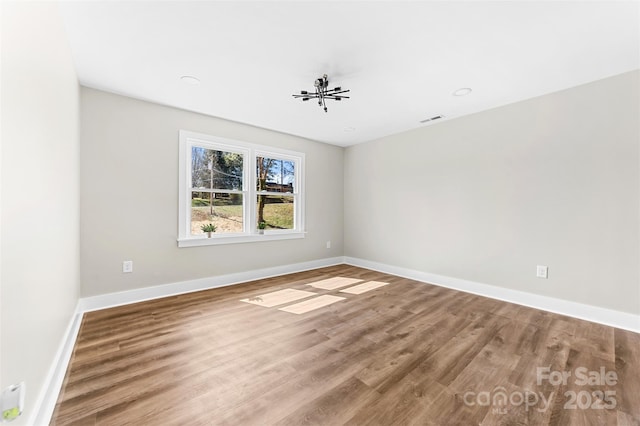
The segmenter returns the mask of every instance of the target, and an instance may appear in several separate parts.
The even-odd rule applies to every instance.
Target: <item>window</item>
[[[180,176],[179,247],[298,238],[304,237],[303,218],[303,178],[304,154],[280,149],[249,144],[185,131],[180,131]],[[216,228],[210,237],[202,228],[211,223]],[[263,223],[264,235],[257,230],[259,223]]]
[[[257,195],[256,218],[257,223],[266,223],[266,229],[295,229],[295,207],[297,194],[294,190],[296,163],[295,159],[274,156],[267,153],[258,153],[256,159],[256,187]]]

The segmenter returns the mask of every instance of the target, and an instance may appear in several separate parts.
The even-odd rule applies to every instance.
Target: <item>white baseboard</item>
[[[193,280],[135,289],[127,291],[112,293],[84,298],[80,299],[80,308],[82,312],[86,312],[170,296],[232,285],[262,279],[336,265],[344,263],[343,257],[330,258],[273,267]]]
[[[471,281],[413,270],[352,257],[344,257],[344,263],[436,285],[478,295],[521,305],[572,317],[640,333],[640,315],[633,314],[609,309],[535,294]]]
[[[35,402],[29,418],[26,424],[31,425],[49,425],[58,397],[62,387],[68,365],[71,358],[82,320],[82,313],[80,310],[80,302],[78,301],[76,308],[70,320],[54,358]]]

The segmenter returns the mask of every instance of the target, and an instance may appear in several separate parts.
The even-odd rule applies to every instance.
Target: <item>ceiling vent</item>
[[[430,122],[444,118],[444,116],[440,115],[438,115],[433,117],[425,119],[426,120],[421,120],[420,123],[426,123]]]

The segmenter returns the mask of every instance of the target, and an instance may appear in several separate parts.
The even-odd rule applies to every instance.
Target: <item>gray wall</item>
[[[343,255],[343,152],[341,148],[249,126],[83,87],[81,91],[81,258],[82,296],[90,296],[138,288],[339,256]],[[306,235],[305,239],[184,248],[177,248],[178,210],[178,136],[181,129],[298,151],[306,154]],[[134,260],[134,273],[122,274],[122,260]],[[326,240],[332,241],[331,249],[326,249]]]
[[[24,424],[33,413],[34,402],[41,389],[77,303],[79,290],[79,88],[66,38],[55,3],[15,2],[2,2],[1,36],[2,40],[1,115],[2,128],[1,193],[1,283],[0,300],[1,322],[1,387],[24,380],[27,388],[25,411],[22,417],[12,424]]]
[[[639,75],[636,71],[566,90],[348,148],[345,155],[345,255],[415,270],[484,283],[632,313],[640,314],[639,255]],[[535,273],[537,264],[549,266],[549,279],[536,279]]]

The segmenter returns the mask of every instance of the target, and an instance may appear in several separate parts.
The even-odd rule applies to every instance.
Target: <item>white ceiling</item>
[[[81,85],[108,91],[333,144],[347,146],[426,125],[418,121],[437,115],[445,115],[443,121],[640,68],[640,2],[588,1],[487,2],[425,1],[276,2],[160,1],[73,1],[60,4]],[[313,90],[314,79],[327,72],[331,87],[338,85],[350,90],[351,99],[340,102],[329,101],[327,114],[314,101],[304,102],[291,96],[301,90]],[[470,95],[459,98],[451,94],[462,86],[474,89]],[[186,74],[201,79],[200,85],[189,85],[179,79]]]

